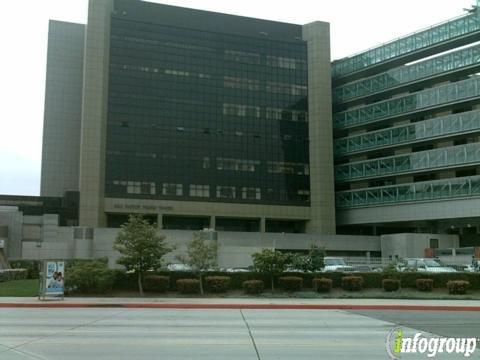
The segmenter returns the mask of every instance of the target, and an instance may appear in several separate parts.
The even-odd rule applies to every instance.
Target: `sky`
[[[0,39],[1,43],[0,64],[0,194],[29,195],[39,195],[46,63],[49,19],[81,23],[87,23],[88,0],[24,0],[20,1],[4,1],[0,8]],[[331,22],[331,45],[332,59],[341,58],[463,14],[475,1],[471,0],[306,0],[285,1],[245,0],[240,1],[222,0],[152,0],[160,3],[265,19],[301,24],[318,20]]]

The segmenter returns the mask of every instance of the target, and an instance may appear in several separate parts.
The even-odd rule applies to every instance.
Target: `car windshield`
[[[345,266],[347,265],[343,259],[337,258],[339,259],[325,259],[324,261],[326,266],[333,266],[338,265]]]
[[[442,265],[438,262],[434,260],[424,260],[425,265],[428,267],[442,267]]]

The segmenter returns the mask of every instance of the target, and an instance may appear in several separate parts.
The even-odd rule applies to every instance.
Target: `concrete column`
[[[335,199],[334,188],[333,143],[332,110],[330,49],[330,31],[329,24],[324,22],[313,22],[303,26],[302,33],[302,38],[307,42],[308,80],[309,133],[310,179],[310,197],[311,217],[306,229],[307,233],[328,234],[335,234]]]
[[[215,231],[216,225],[216,218],[213,214],[210,218],[210,229],[214,229]]]
[[[266,231],[266,221],[265,217],[261,217],[260,220],[260,232],[265,233]]]
[[[89,6],[88,23],[86,33],[84,69],[84,79],[80,155],[80,177],[79,181],[80,195],[79,222],[80,226],[95,227],[101,227],[106,226],[106,218],[104,210],[105,164],[105,149],[108,89],[110,18],[113,8],[113,0],[89,0]]]
[[[163,229],[163,214],[159,214],[161,213],[157,214],[157,227],[159,230]]]

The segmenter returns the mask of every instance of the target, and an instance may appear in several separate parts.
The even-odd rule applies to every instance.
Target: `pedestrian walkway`
[[[126,298],[112,297],[67,297],[63,300],[57,299],[50,299],[43,301],[30,297],[0,297],[0,307],[84,307],[155,308],[230,309],[311,309],[366,310],[373,309],[396,310],[473,311],[480,311],[480,300],[415,300],[393,299],[309,299],[287,298],[249,298],[245,297],[233,298],[201,298],[143,297],[130,297]]]

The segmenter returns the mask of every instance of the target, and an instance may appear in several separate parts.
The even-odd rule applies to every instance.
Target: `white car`
[[[234,273],[244,273],[251,272],[251,270],[249,268],[245,267],[237,267],[233,268],[228,268],[224,270],[225,272]]]
[[[324,266],[325,264],[323,271],[326,272],[354,272],[357,270],[352,266],[347,265],[344,259],[340,257],[325,257],[324,260]]]
[[[439,261],[434,259],[428,258],[409,258],[404,260],[405,262],[400,268],[401,271],[405,271],[412,270],[420,272],[441,273],[447,273],[458,272],[454,268],[447,266],[443,264]]]
[[[476,266],[473,264],[467,264],[463,265],[465,273],[466,272],[475,272],[479,271],[480,267],[480,265],[478,260],[476,260]]]
[[[173,263],[175,264],[168,264],[167,266],[167,270],[172,271],[190,271],[192,270],[191,267],[185,264],[177,263]]]

